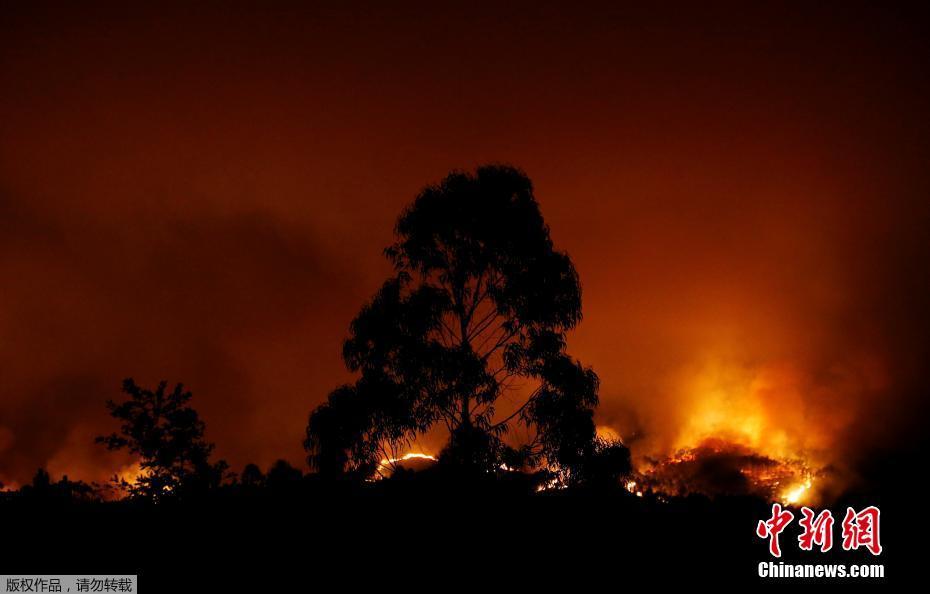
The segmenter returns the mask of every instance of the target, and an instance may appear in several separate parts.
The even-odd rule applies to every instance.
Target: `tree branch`
[[[492,428],[495,428],[505,424],[514,418],[518,415],[534,400],[538,397],[541,392],[543,386],[542,385],[537,388],[519,408],[510,415],[501,421],[492,425]]]

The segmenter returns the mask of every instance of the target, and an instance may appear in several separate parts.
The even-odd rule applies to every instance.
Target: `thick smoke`
[[[39,465],[72,478],[102,479],[127,464],[90,443],[94,435],[113,429],[102,406],[127,375],[149,385],[162,379],[187,383],[221,455],[235,466],[283,457],[299,464],[306,414],[346,377],[339,358],[340,342],[355,311],[389,272],[379,252],[389,241],[394,218],[420,187],[455,169],[493,161],[513,162],[529,173],[556,244],[570,253],[582,276],[585,320],[571,338],[570,350],[597,371],[603,381],[598,423],[622,434],[639,458],[669,454],[712,431],[769,452],[798,452],[862,485],[884,479],[883,462],[915,447],[925,400],[928,323],[928,156],[930,88],[926,20],[899,7],[803,8],[695,9],[695,13],[579,12],[535,3],[501,9],[396,7],[358,11],[351,8],[208,9],[64,9],[43,15],[38,3],[20,3],[0,21],[0,399],[0,481],[26,482]]]

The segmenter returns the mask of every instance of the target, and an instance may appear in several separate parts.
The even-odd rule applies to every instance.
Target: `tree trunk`
[[[468,395],[462,395],[461,412],[461,417],[462,415],[461,424],[464,428],[470,425],[469,399]]]

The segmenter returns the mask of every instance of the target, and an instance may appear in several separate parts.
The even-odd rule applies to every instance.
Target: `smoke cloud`
[[[669,454],[713,432],[769,452],[802,452],[817,463],[865,480],[876,456],[915,446],[924,407],[928,333],[928,102],[930,91],[926,20],[897,7],[849,6],[840,14],[825,8],[710,8],[670,15],[631,11],[577,13],[538,2],[487,11],[454,7],[310,8],[282,3],[273,9],[137,8],[44,10],[39,2],[8,8],[0,28],[0,435],[0,480],[10,486],[27,481],[39,465],[74,479],[102,480],[130,462],[92,444],[94,436],[114,429],[103,408],[125,377],[186,383],[207,425],[207,436],[234,468],[284,457],[299,464],[307,413],[347,376],[338,357],[348,322],[389,271],[381,255],[397,214],[421,187],[456,169],[494,161],[511,162],[529,173],[557,246],[570,252],[582,277],[585,316],[569,347],[603,379],[598,423],[624,436],[638,459]]]

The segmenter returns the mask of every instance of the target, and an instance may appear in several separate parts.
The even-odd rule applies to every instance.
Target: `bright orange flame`
[[[730,362],[722,358],[709,358],[683,381],[680,411],[684,420],[672,449],[693,448],[708,438],[721,439],[747,447],[772,458],[800,458],[806,446],[819,444],[822,436],[803,414],[804,406],[799,389],[788,371],[772,368],[760,370],[747,368]]]
[[[431,455],[418,452],[409,452],[398,458],[383,458],[379,463],[371,480],[378,480],[392,473],[396,466],[400,463],[412,460],[420,460],[436,462],[438,459]]]
[[[824,467],[828,461],[818,460],[814,453],[828,450],[828,430],[804,414],[803,383],[789,370],[772,367],[759,369],[735,364],[722,357],[712,357],[682,375],[678,382],[668,388],[676,395],[673,415],[677,415],[677,423],[672,426],[673,439],[663,444],[653,444],[653,455],[644,454],[640,460],[641,473],[639,481],[629,481],[625,486],[628,491],[638,494],[645,490],[670,495],[690,493],[721,494],[753,493],[787,504],[809,503],[819,495],[813,488],[816,469]]]
[[[438,460],[433,456],[428,454],[411,452],[406,454],[399,458],[385,458],[381,460],[380,464],[382,467],[413,459],[420,459],[434,461]]]
[[[119,482],[125,482],[132,486],[144,475],[140,463],[136,462],[122,467],[116,472],[115,477]]]
[[[598,425],[596,428],[596,435],[598,438],[610,441],[621,441],[622,443],[622,438],[619,432],[618,432],[613,428],[609,426],[603,425]]]
[[[802,483],[794,486],[786,490],[782,495],[783,503],[793,505],[805,503],[805,501],[810,495],[809,491],[812,485],[812,479],[807,479]]]

